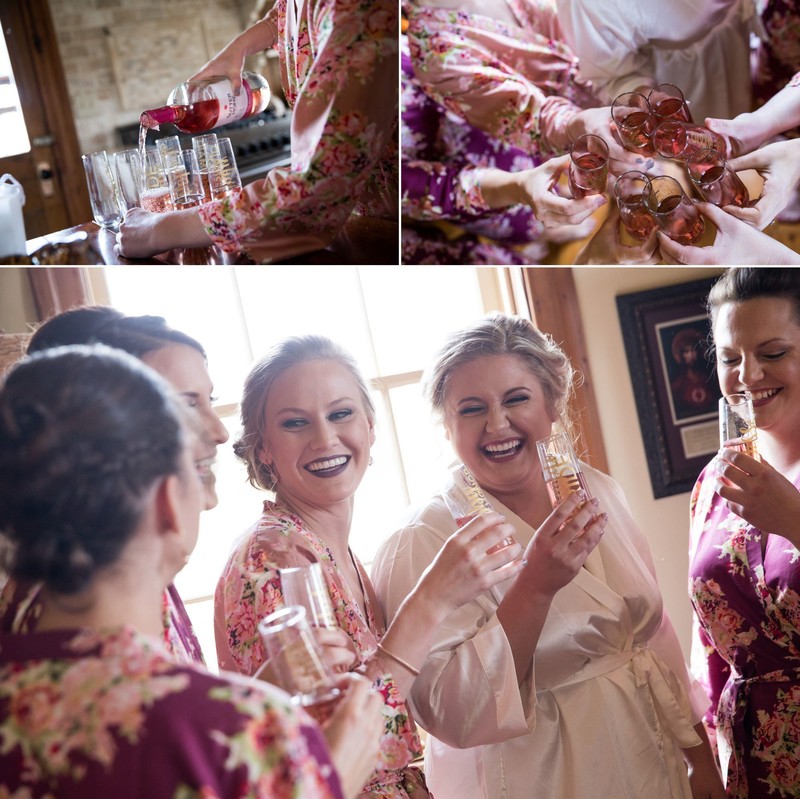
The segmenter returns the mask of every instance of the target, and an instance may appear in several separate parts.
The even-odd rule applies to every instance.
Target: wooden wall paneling
[[[608,472],[608,463],[602,433],[593,380],[585,343],[585,336],[571,268],[524,268],[523,279],[533,319],[539,329],[550,334],[568,356],[574,368],[582,374],[583,380],[576,387],[572,403],[576,414],[579,433],[579,456],[601,471]]]

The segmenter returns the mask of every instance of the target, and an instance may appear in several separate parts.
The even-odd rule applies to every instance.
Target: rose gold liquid
[[[547,491],[552,505],[554,507],[562,502],[568,497],[579,490],[583,490],[588,499],[590,495],[586,481],[582,472],[559,476],[546,482]]]
[[[336,695],[329,697],[325,697],[318,699],[314,699],[310,697],[300,697],[300,704],[303,708],[320,726],[327,722],[332,715],[342,698],[341,694],[337,691]]]
[[[172,210],[172,202],[171,202],[168,187],[146,190],[140,193],[141,208],[144,210],[159,213]]]
[[[600,194],[605,191],[608,175],[608,166],[607,159],[600,155],[588,153],[573,159],[568,174],[568,183],[574,199],[581,199],[592,194]]]
[[[757,446],[757,434],[751,431],[740,438],[724,442],[722,446],[745,454],[759,461],[760,457]]]

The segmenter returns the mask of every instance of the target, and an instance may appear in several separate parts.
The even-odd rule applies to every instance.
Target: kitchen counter
[[[160,264],[195,265],[209,264],[226,265],[254,265],[245,254],[225,254],[216,247],[171,250],[146,259],[122,257],[116,250],[115,232],[89,222],[27,241],[27,254],[37,263],[45,266],[68,265],[121,265]],[[349,265],[398,264],[399,224],[391,221],[351,217],[335,241],[326,248],[279,262],[288,265]]]

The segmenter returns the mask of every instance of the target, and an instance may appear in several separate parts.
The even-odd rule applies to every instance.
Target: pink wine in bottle
[[[262,76],[252,72],[243,72],[242,77],[242,89],[238,95],[234,94],[230,81],[224,75],[201,80],[184,82],[174,89],[165,106],[144,111],[140,117],[140,125],[146,129],[158,129],[161,124],[170,123],[185,133],[195,134],[204,132],[225,124],[258,114],[266,108],[270,98],[269,86]]]

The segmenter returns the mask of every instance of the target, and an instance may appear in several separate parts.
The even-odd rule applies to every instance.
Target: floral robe
[[[218,583],[215,595],[215,630],[219,667],[252,675],[266,658],[257,629],[258,621],[284,604],[278,569],[317,559],[322,564],[338,625],[350,636],[355,647],[361,671],[373,682],[373,687],[383,695],[385,727],[380,746],[379,762],[371,780],[364,789],[361,795],[378,799],[427,796],[419,770],[407,767],[411,761],[421,755],[421,747],[414,723],[398,691],[393,677],[381,670],[372,658],[385,629],[381,610],[370,601],[369,590],[365,591],[367,619],[363,617],[356,600],[340,573],[331,551],[322,540],[304,526],[302,519],[273,502],[265,501],[263,515],[253,528],[238,541]],[[366,585],[369,579],[361,564],[353,557],[362,581]]]
[[[268,799],[296,796],[311,799],[341,799],[341,790],[320,731],[307,715],[293,708],[285,694],[271,686],[232,675],[216,678],[200,667],[176,663],[157,642],[126,627],[101,633],[85,630],[0,635],[0,796],[21,799],[82,799],[113,796],[117,799]]]
[[[478,169],[492,167],[511,172],[532,169],[543,161],[491,137],[448,112],[425,94],[415,77],[408,48],[407,37],[403,36],[401,63],[401,161],[403,232],[403,264],[522,264],[539,263],[548,250],[541,241],[542,227],[530,207],[521,205],[494,210],[487,207],[475,178]],[[450,234],[438,223],[443,220],[452,226]]]
[[[204,664],[202,650],[185,607],[175,587],[171,584],[164,592],[162,601],[164,633],[164,643],[167,649],[178,662]],[[42,611],[41,584],[22,584],[10,578],[0,591],[0,632],[34,632]]]
[[[713,460],[699,477],[691,496],[691,540],[689,590],[695,613],[699,637],[694,648],[692,668],[705,684],[712,701],[712,715],[706,720],[716,735],[723,775],[727,780],[728,795],[740,799],[753,799],[797,796],[800,784],[800,552],[782,536],[770,535],[762,556],[760,531],[730,511],[713,488],[715,465]]]
[[[324,247],[336,236],[354,210],[362,215],[397,219],[397,44],[398,14],[396,0],[278,0],[265,19],[280,57],[284,94],[293,110],[291,126],[291,166],[272,169],[264,179],[250,184],[238,195],[201,206],[200,218],[215,244],[228,252],[242,248],[256,261],[276,261]]]
[[[439,105],[489,135],[534,157],[545,157],[562,153],[568,140],[567,125],[572,117],[583,108],[598,105],[590,86],[578,78],[578,60],[563,41],[553,2],[549,0],[506,0],[519,25],[511,26],[491,17],[405,2],[403,7],[408,19],[408,39],[414,73],[423,91]]]

